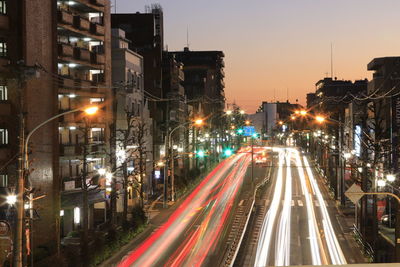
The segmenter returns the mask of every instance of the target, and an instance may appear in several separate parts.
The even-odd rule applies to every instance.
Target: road
[[[256,201],[256,208],[238,257],[235,266],[277,266],[342,264],[358,262],[362,263],[363,259],[349,232],[341,226],[339,214],[334,203],[329,200],[328,193],[313,171],[307,158],[294,148],[272,148],[276,158],[273,162],[274,168],[270,185],[264,189],[263,196]]]
[[[243,183],[246,172],[250,162],[251,158],[249,153],[240,153],[230,157],[219,164],[199,185],[172,214],[166,223],[155,231],[140,245],[120,262],[119,266],[200,266],[211,265],[210,261],[214,260],[220,248],[220,240],[224,239],[223,235],[229,232],[226,228],[234,206],[236,197]]]

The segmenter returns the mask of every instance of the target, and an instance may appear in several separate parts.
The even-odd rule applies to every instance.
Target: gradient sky
[[[164,12],[165,43],[169,50],[182,50],[186,43],[186,32],[189,27],[189,41],[191,50],[223,50],[225,54],[225,92],[229,103],[235,102],[248,112],[254,112],[263,101],[286,101],[288,90],[289,101],[294,102],[298,99],[300,104],[305,104],[306,93],[315,91],[314,83],[330,72],[330,47],[333,42],[334,60],[334,77],[351,80],[369,78],[372,74],[366,70],[366,66],[374,57],[393,56],[400,55],[400,22],[399,18],[400,0],[220,0],[163,0],[156,2],[162,5]],[[117,13],[144,12],[144,6],[155,2],[143,0],[117,0]]]

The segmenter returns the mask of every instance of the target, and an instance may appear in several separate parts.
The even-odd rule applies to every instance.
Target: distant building
[[[314,107],[317,102],[317,98],[316,93],[308,93],[306,99],[307,110],[308,109],[310,109]]]
[[[162,87],[162,62],[164,41],[163,22],[163,11],[160,5],[155,4],[150,7],[146,7],[146,13],[118,14],[112,14],[111,19],[111,24],[113,28],[119,28],[125,31],[126,39],[130,40],[129,45],[129,49],[138,53],[143,57],[144,63],[144,85],[145,97],[149,99],[156,100],[164,97]],[[165,106],[155,101],[150,101],[148,104],[151,118],[153,119],[153,146],[154,160],[156,161],[160,158],[160,154],[164,143],[164,138],[165,126],[164,122],[165,112]]]
[[[225,94],[224,90],[225,86],[224,79],[224,53],[221,51],[190,51],[187,47],[182,51],[171,52],[178,61],[182,62],[184,66],[185,82],[185,92],[188,99],[194,107],[195,112],[202,112],[205,117],[209,117],[213,115],[221,114],[224,110],[225,104]],[[214,125],[218,124],[216,119],[210,122]]]
[[[266,137],[269,137],[273,135],[273,130],[277,129],[279,121],[289,122],[291,116],[296,110],[300,110],[302,107],[298,104],[294,104],[287,102],[276,102],[270,103],[266,102],[262,102],[262,103],[258,110],[255,114],[250,115],[249,119],[254,120],[255,127],[258,128],[262,127],[261,133]]]
[[[152,161],[153,157],[152,152],[152,120],[149,113],[148,104],[144,96],[144,76],[143,57],[137,53],[128,48],[129,40],[125,38],[125,32],[120,29],[112,29],[112,78],[115,89],[114,88],[116,106],[114,110],[115,125],[114,134],[116,137],[115,151],[118,156],[121,150],[125,145],[128,150],[128,154],[132,153],[135,159],[127,163],[128,167],[128,171],[137,174],[140,169],[138,158],[139,158],[139,152],[137,148],[140,142],[146,152],[142,156],[149,161],[142,162],[142,168],[145,172],[143,184],[146,195],[152,193],[152,179],[153,165]],[[137,141],[130,134],[127,139],[123,136],[128,130],[128,120],[136,121],[144,125],[143,131],[145,131],[143,140]],[[134,185],[130,186],[126,185],[126,188],[119,188],[121,194],[128,193],[128,204],[130,209],[136,204],[138,204],[138,198],[137,193],[133,188]],[[123,208],[123,197],[117,198],[117,211],[122,212]],[[117,157],[116,164],[117,169],[121,167],[121,161]],[[135,133],[138,129],[129,125],[129,129]],[[130,152],[130,147],[134,147]],[[118,181],[120,186],[122,181]]]

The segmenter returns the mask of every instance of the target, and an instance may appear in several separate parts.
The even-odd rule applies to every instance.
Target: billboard
[[[244,126],[243,129],[243,135],[246,136],[251,136],[255,133],[256,133],[255,127],[253,126]]]

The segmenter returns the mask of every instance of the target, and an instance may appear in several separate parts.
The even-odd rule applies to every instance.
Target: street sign
[[[0,221],[0,236],[8,236],[10,233],[10,227],[8,223],[4,221]]]
[[[243,128],[244,134],[242,135],[247,136],[251,136],[255,133],[256,133],[255,127],[253,126],[244,126]]]
[[[354,204],[357,204],[360,199],[362,198],[365,193],[358,185],[354,183],[348,190],[344,193],[346,197],[350,199]]]

